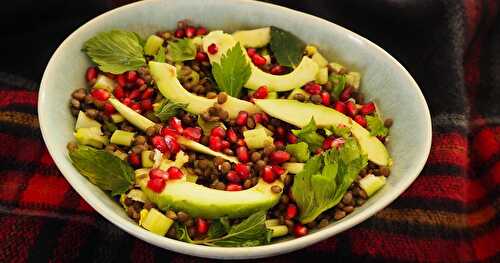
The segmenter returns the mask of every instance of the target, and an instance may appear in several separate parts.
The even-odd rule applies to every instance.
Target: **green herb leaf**
[[[159,62],[164,63],[166,59],[165,48],[162,46],[160,46],[157,53],[154,57],[154,61],[155,61]]]
[[[189,238],[189,233],[187,229],[186,225],[182,224],[178,222],[175,222],[175,227],[174,225],[176,232],[176,236],[178,240],[183,241],[188,243],[192,243],[192,241],[190,237]]]
[[[143,55],[143,48],[140,42],[140,38],[135,33],[122,30],[110,30],[112,31],[100,33],[85,42],[82,50],[90,57],[92,61],[96,63],[101,70],[105,72],[109,72],[115,74],[120,74],[126,71],[137,69],[145,65],[146,61]]]
[[[304,127],[302,129],[298,130],[292,130],[292,133],[299,137],[301,140],[308,144],[311,151],[315,151],[316,149],[321,147],[324,140],[324,138],[316,132],[317,128],[314,118],[311,118],[310,122]]]
[[[303,41],[294,35],[289,32],[276,27],[271,27],[271,38],[270,43],[271,49],[278,63],[284,66],[292,67],[296,67],[300,62],[302,58],[304,49],[306,45]]]
[[[299,142],[295,144],[288,144],[286,147],[286,151],[296,158],[298,162],[306,162],[309,158],[310,154],[308,144],[304,142]]]
[[[334,85],[334,86],[331,93],[335,98],[339,98],[340,96],[340,95],[344,89],[346,84],[346,79],[345,75],[341,75],[333,74],[331,76],[330,74],[330,79]]]
[[[161,105],[158,109],[154,114],[163,122],[167,121],[169,119],[174,116],[175,116],[188,106],[188,104],[178,103],[171,102],[167,100],[164,100]]]
[[[98,150],[87,146],[79,145],[78,148],[69,152],[69,156],[75,168],[91,182],[103,190],[111,191],[113,196],[125,193],[132,186],[134,171],[132,167],[127,163],[114,155],[103,150]]]
[[[332,126],[332,130],[334,135],[339,136],[344,138],[348,138],[350,136],[351,132],[350,133],[350,128],[344,125],[339,125],[335,126]]]
[[[211,224],[207,234],[207,238],[212,239],[221,237],[225,235],[229,232],[230,228],[229,220],[227,218],[223,217],[224,218],[220,218],[213,220]]]
[[[214,63],[212,66],[212,72],[217,84],[220,91],[225,91],[229,95],[235,97],[239,97],[242,87],[247,81],[250,76],[251,72],[251,68],[246,59],[239,42],[235,46],[230,49],[224,54],[222,56],[219,63]]]
[[[196,54],[196,47],[192,40],[188,38],[183,38],[185,39],[180,39],[174,42],[175,41],[169,41],[167,47],[168,53],[174,62],[180,62],[188,60],[192,60],[195,58]]]
[[[388,135],[389,129],[385,127],[383,121],[377,116],[366,116],[367,124],[369,131],[370,129],[370,134],[373,136],[380,136],[384,137]]]

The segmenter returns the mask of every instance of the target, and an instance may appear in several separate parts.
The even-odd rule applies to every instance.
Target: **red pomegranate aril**
[[[238,176],[237,172],[233,171],[229,171],[226,175],[226,180],[227,178],[228,182],[233,183],[240,183],[241,180],[239,174]]]
[[[113,92],[114,96],[118,99],[121,99],[125,97],[125,93],[122,86],[119,86],[115,87],[115,88]]]
[[[167,136],[164,137],[164,140],[166,144],[169,151],[170,152],[173,154],[175,154],[180,151],[180,146],[178,142],[176,141],[175,137],[167,135]]]
[[[145,80],[141,78],[137,78],[136,82],[135,83],[137,87],[140,87],[145,84]]]
[[[185,128],[183,132],[184,137],[198,142],[200,140],[201,136],[201,128],[199,127],[187,127],[189,128]]]
[[[160,136],[154,136],[151,140],[152,143],[154,147],[160,151],[160,152],[165,153],[169,151],[168,147],[164,139],[164,137]]]
[[[282,127],[277,127],[276,130],[277,135],[280,137],[284,137],[286,134],[286,130]]]
[[[168,178],[168,173],[165,171],[161,170],[157,168],[154,168],[150,170],[149,174],[149,178],[152,179],[158,179],[156,178],[167,180]]]
[[[180,29],[176,29],[175,33],[174,31],[174,36],[177,38],[183,38],[185,36],[185,32],[184,29],[178,28]]]
[[[86,80],[89,82],[95,80],[97,78],[98,72],[96,68],[94,67],[89,67],[86,72]]]
[[[285,217],[287,219],[292,219],[296,217],[297,215],[297,206],[294,204],[292,203],[287,206]]]
[[[198,234],[203,235],[207,233],[209,228],[209,224],[208,224],[207,220],[201,218],[197,218],[196,221],[196,230]]]
[[[174,166],[171,166],[167,171],[168,175],[168,179],[174,180],[177,179],[181,179],[183,176],[183,172],[178,168]]]
[[[107,100],[110,96],[109,92],[103,89],[93,89],[91,93],[92,97],[98,100],[103,101]]]
[[[292,133],[288,133],[287,135],[287,139],[288,143],[293,144],[297,143],[298,141],[298,137],[296,136]]]
[[[313,152],[317,155],[318,155],[322,153],[323,151],[323,149],[319,148],[318,148]]]
[[[252,62],[257,66],[259,67],[265,65],[267,62],[266,58],[265,58],[259,54],[257,53],[255,53],[251,58]]]
[[[137,112],[141,112],[142,108],[142,106],[138,103],[134,103],[129,107],[132,109]]]
[[[321,97],[321,101],[323,105],[328,106],[330,105],[330,93],[329,93],[325,91],[323,91],[323,93],[322,91],[320,95]]]
[[[116,111],[112,104],[108,102],[107,101],[104,105],[104,112],[108,115],[110,115],[116,112]]]
[[[218,126],[213,128],[212,129],[210,134],[211,136],[215,136],[219,137],[223,139],[225,137],[226,133],[224,129],[222,127]]]
[[[294,234],[296,237],[300,237],[304,236],[308,234],[308,230],[307,227],[306,227],[301,224],[296,224],[293,229]]]
[[[321,91],[321,85],[320,85],[316,83],[308,83],[304,88],[304,90],[308,93],[312,95],[319,95]]]
[[[154,89],[152,88],[147,88],[142,94],[142,99],[148,99],[152,97],[154,93]]]
[[[345,103],[341,101],[337,101],[335,104],[335,110],[341,113],[345,113],[346,111],[346,107]]]
[[[348,87],[345,87],[343,91],[341,93],[339,97],[340,100],[343,101],[347,101],[351,96],[352,92],[352,88],[350,86],[346,86]]]
[[[124,74],[119,74],[121,75],[117,75],[116,79],[119,86],[124,87],[126,84],[126,76],[125,78]]]
[[[208,30],[204,27],[200,26],[196,31],[196,35],[198,36],[202,36],[208,33]]]
[[[162,192],[166,185],[166,181],[164,179],[158,178],[154,178],[156,179],[150,179],[147,184],[147,187],[153,191],[158,193]]]
[[[369,103],[363,105],[360,110],[361,114],[366,115],[370,114],[374,112],[375,112],[375,104],[373,102],[369,102]]]
[[[210,148],[215,151],[220,151],[222,148],[222,139],[220,137],[216,136],[210,136],[209,139],[209,148]]]
[[[271,153],[270,158],[272,161],[279,164],[287,161],[290,159],[290,155],[288,152],[280,150]]]
[[[262,118],[262,113],[257,113],[253,115],[253,118],[256,124],[262,123],[263,117]]]
[[[195,27],[189,26],[185,29],[185,33],[186,37],[191,38],[195,36],[196,36],[196,31],[197,31]]]
[[[381,136],[377,136],[378,139],[383,143],[385,143],[386,139],[386,137]]]
[[[241,139],[241,138],[237,140],[236,143],[238,146],[246,146],[246,141],[245,143],[244,139]]]
[[[150,99],[146,99],[141,101],[141,105],[142,109],[146,111],[150,111],[153,110],[153,106],[151,101]]]
[[[163,127],[160,132],[161,135],[163,136],[167,136],[167,135],[175,138],[180,134],[174,129],[166,127]]]
[[[247,121],[248,117],[248,113],[245,111],[240,111],[237,116],[235,120],[236,124],[240,126],[246,126]]]
[[[367,122],[365,118],[366,117],[364,117],[361,115],[355,115],[353,119],[360,125],[364,127],[367,127]]]
[[[274,143],[275,147],[280,148],[285,146],[285,143],[283,141],[279,140],[275,140]]]
[[[248,166],[244,164],[240,163],[239,163],[235,165],[235,169],[236,173],[238,173],[240,179],[243,180],[247,179],[250,175],[250,170]]]
[[[262,86],[261,86],[253,93],[253,97],[257,99],[265,99],[268,95],[268,87],[264,85]]]
[[[128,158],[129,162],[132,166],[137,167],[141,165],[141,161],[138,154],[137,154],[133,152],[128,156]]]
[[[241,191],[243,189],[241,185],[232,183],[228,184],[226,187],[226,191]]]
[[[328,150],[328,149],[332,148],[332,144],[335,138],[332,136],[327,138],[323,141],[322,147],[324,150]]]
[[[247,147],[243,146],[240,146],[236,148],[236,154],[239,160],[244,163],[249,161],[249,153]]]
[[[274,172],[272,171],[272,167],[268,165],[264,167],[261,172],[261,177],[265,182],[270,183],[274,182],[276,180]]]
[[[123,98],[123,99],[122,103],[129,107],[132,105],[132,100],[129,98]]]
[[[257,53],[255,48],[248,48],[247,51],[248,56],[251,58]]]
[[[352,101],[347,101],[346,106],[347,114],[352,117],[353,116],[355,116],[357,112],[357,108],[356,104]]]
[[[218,48],[216,44],[214,43],[213,43],[209,45],[207,49],[208,53],[209,53],[213,55],[217,53],[218,52]]]
[[[175,129],[178,133],[182,133],[183,131],[182,123],[180,119],[176,117],[171,117],[169,120],[169,127]]]
[[[132,101],[133,100],[140,97],[141,95],[141,91],[139,89],[135,89],[133,90],[132,90],[128,96],[128,99],[129,97]]]
[[[275,173],[277,175],[283,175],[281,174],[285,173],[286,170],[283,168],[277,165],[272,165],[272,169],[273,173]]]
[[[199,51],[196,54],[195,59],[199,62],[208,61],[208,56],[205,52]]]
[[[285,68],[284,67],[280,65],[275,65],[277,66],[272,67],[270,71],[271,74],[276,75],[280,75],[284,73],[285,72]]]
[[[221,143],[221,150],[224,150],[229,148],[230,147],[230,143],[226,140],[222,140]]]
[[[232,143],[236,143],[238,139],[238,137],[236,133],[233,128],[229,128],[226,132],[226,134],[228,141]]]
[[[263,124],[267,124],[269,121],[270,120],[268,115],[265,113],[261,113],[262,115],[262,122]]]
[[[138,77],[137,72],[135,71],[128,71],[126,74],[126,79],[128,83],[135,83]]]

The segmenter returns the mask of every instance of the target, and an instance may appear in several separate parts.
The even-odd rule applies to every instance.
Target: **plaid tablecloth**
[[[489,0],[418,0],[326,1],[272,1],[326,18],[363,35],[386,49],[404,64],[420,85],[430,107],[433,120],[433,143],[428,161],[422,173],[406,192],[388,207],[358,226],[327,240],[297,252],[259,261],[264,262],[380,261],[465,262],[487,261],[500,263],[500,21],[498,17],[499,1]],[[70,186],[55,166],[45,147],[40,134],[36,110],[38,82],[46,60],[63,35],[69,33],[76,25],[57,31],[43,29],[44,14],[33,10],[40,16],[39,24],[29,31],[31,43],[1,43],[2,51],[7,59],[2,61],[0,77],[0,262],[71,262],[126,262],[130,261],[199,262],[206,260],[182,255],[154,247],[127,234],[110,223],[86,204]],[[7,30],[6,39],[13,40],[27,36]],[[27,47],[35,48],[40,39],[39,56],[30,56],[35,52]],[[52,19],[51,27],[58,24]],[[69,27],[62,22],[60,28]],[[97,1],[88,1],[98,6]],[[76,8],[82,12],[90,11]]]

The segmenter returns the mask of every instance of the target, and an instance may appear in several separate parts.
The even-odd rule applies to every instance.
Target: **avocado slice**
[[[222,217],[237,218],[241,218],[246,217],[260,210],[267,210],[278,203],[282,193],[274,193],[270,188],[275,185],[283,187],[283,183],[278,180],[270,184],[260,179],[258,183],[253,187],[246,190],[238,191],[224,191],[213,189],[197,184],[183,180],[169,180],[161,193],[157,193],[151,190],[147,186],[148,179],[147,176],[142,179],[138,179],[138,183],[146,195],[148,199],[157,205],[161,210],[172,209],[176,211],[184,211],[188,213],[193,217],[199,217],[209,219],[213,219]]]
[[[331,108],[310,103],[303,103],[295,100],[279,99],[255,99],[255,104],[268,114],[274,117],[302,128],[308,124],[313,117],[318,127],[327,127],[336,126],[342,124],[350,128],[353,135],[358,141],[365,154],[367,154],[369,160],[379,165],[385,166],[389,164],[390,158],[388,151],[382,142],[375,137],[370,135],[370,132],[364,128],[347,116]]]
[[[180,83],[177,78],[176,68],[173,66],[166,63],[162,63],[153,61],[149,61],[149,66],[152,76],[156,83],[162,95],[168,99],[178,103],[188,104],[186,110],[191,113],[198,114],[205,112],[216,103],[216,99],[210,99],[193,94],[184,89],[184,88]],[[240,111],[247,111],[250,115],[261,111],[260,109],[250,102],[242,100],[229,96],[227,100],[221,107],[228,112],[230,118],[235,118]]]
[[[247,54],[244,51],[245,56],[251,67],[251,74],[244,86],[247,88],[255,90],[259,88],[260,86],[265,85],[269,88],[269,91],[276,91],[278,92],[292,90],[292,89],[299,88],[309,82],[315,80],[319,68],[316,62],[308,57],[304,56],[298,66],[290,73],[283,75],[274,75],[264,72],[253,64]],[[222,55],[235,45],[236,45],[237,41],[234,37],[221,31],[213,31],[203,38],[203,49],[207,53],[211,63],[218,63]],[[207,50],[212,43],[215,43],[218,47],[218,52],[215,54],[210,54]]]
[[[128,121],[138,128],[144,131],[148,128],[155,125],[155,123],[138,113],[133,110],[118,100],[114,98],[109,98],[108,100],[119,113]]]
[[[236,40],[236,41],[240,42],[242,46],[247,47],[254,48],[258,48],[266,46],[270,41],[271,37],[270,31],[270,27],[263,27],[265,28],[261,28],[250,30],[235,31],[232,35]]]

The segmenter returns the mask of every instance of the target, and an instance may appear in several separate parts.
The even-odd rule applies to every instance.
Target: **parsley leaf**
[[[180,62],[188,60],[192,60],[195,58],[196,54],[196,47],[192,40],[187,38],[186,38],[175,41],[169,41],[167,47],[168,53],[174,62]]]
[[[330,76],[330,79],[334,85],[331,93],[335,98],[339,98],[340,96],[340,95],[344,89],[346,84],[346,79],[345,75],[340,75],[334,74]]]
[[[324,139],[323,137],[316,132],[317,128],[314,118],[311,118],[310,122],[300,130],[292,130],[292,133],[297,136],[303,141],[308,144],[311,151],[314,151],[322,146]]]
[[[369,131],[370,129],[370,134],[373,136],[380,136],[384,137],[388,135],[389,129],[385,127],[383,121],[377,116],[366,116],[366,118]]]
[[[166,49],[162,46],[160,46],[157,53],[154,57],[154,61],[162,63],[164,63],[166,59],[165,50]]]
[[[303,41],[294,35],[289,32],[276,27],[271,27],[271,36],[270,45],[274,55],[278,63],[284,66],[293,67],[297,66],[300,62],[302,58],[304,49],[306,45]]]
[[[154,114],[163,122],[167,121],[171,117],[176,116],[181,110],[185,109],[188,105],[188,104],[179,103],[171,102],[167,100],[164,100],[158,109]]]
[[[85,42],[82,50],[90,57],[92,61],[96,63],[101,70],[105,72],[109,72],[115,74],[120,74],[126,71],[137,69],[145,65],[146,61],[143,55],[143,49],[140,38],[135,33],[122,30],[112,30],[108,32],[102,32]]]
[[[229,95],[235,97],[239,97],[242,87],[246,82],[250,76],[251,72],[251,68],[246,59],[239,42],[235,46],[230,49],[224,54],[222,56],[219,63],[214,63],[212,67],[212,73],[217,83],[219,91],[225,91]]]

